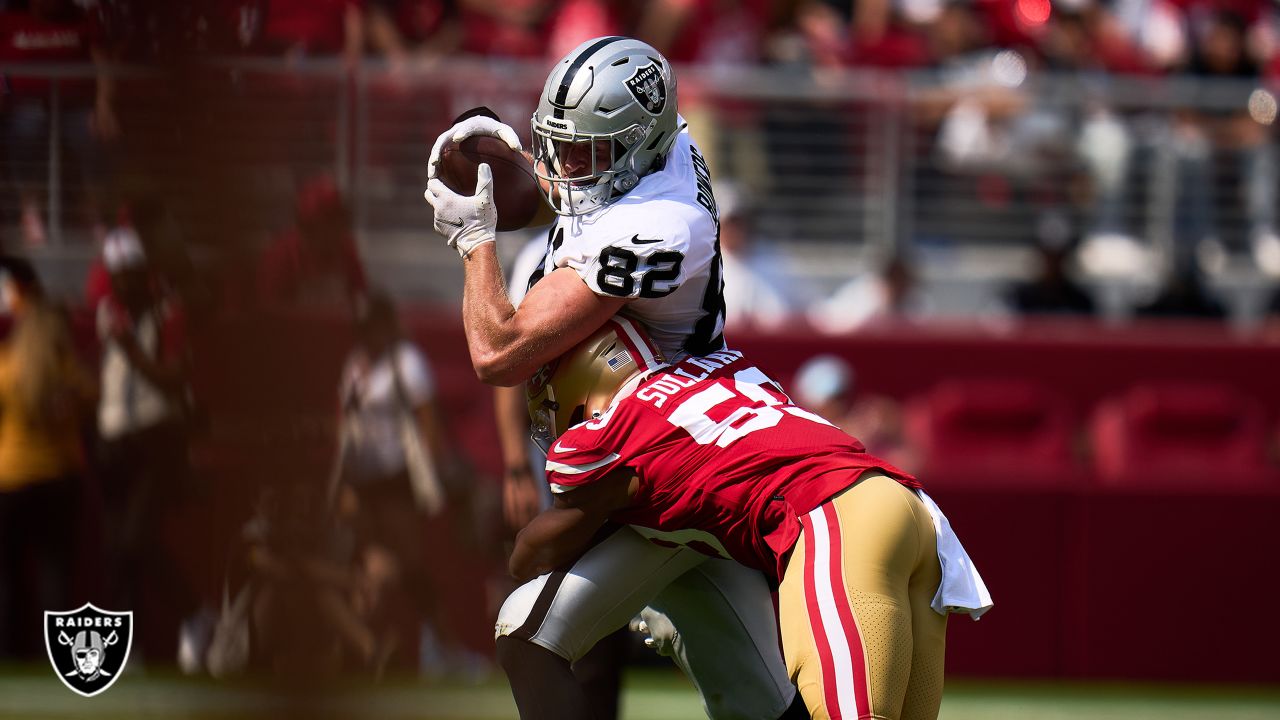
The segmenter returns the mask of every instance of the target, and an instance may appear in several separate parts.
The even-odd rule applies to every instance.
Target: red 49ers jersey
[[[820,417],[792,404],[779,386],[732,349],[691,358],[649,374],[616,401],[601,418],[574,426],[557,439],[548,454],[547,478],[554,492],[562,493],[599,480],[614,471],[628,467],[639,479],[639,489],[631,506],[611,516],[660,544],[683,544],[711,555],[730,558],[780,580],[787,556],[800,532],[799,518],[856,482],[861,474],[872,467],[912,488],[921,487],[913,477],[866,452],[860,442]]]

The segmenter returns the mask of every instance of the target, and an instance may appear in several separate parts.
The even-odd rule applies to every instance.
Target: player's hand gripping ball
[[[493,180],[490,165],[481,163],[478,167],[474,194],[461,194],[447,187],[439,178],[429,180],[424,196],[433,209],[435,231],[446,237],[448,246],[455,248],[463,259],[467,258],[477,246],[496,241],[497,212],[493,197]]]
[[[486,117],[474,117],[459,123],[438,138],[430,161],[430,177],[438,179],[449,189],[459,194],[472,194],[477,184],[477,169],[483,163],[491,168],[493,180],[493,198],[497,211],[497,231],[509,231],[526,227],[536,214],[543,201],[531,163],[520,150],[519,139],[510,127]]]

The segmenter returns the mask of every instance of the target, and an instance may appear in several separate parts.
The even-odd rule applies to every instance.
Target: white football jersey
[[[685,129],[667,156],[663,168],[642,178],[635,188],[613,203],[583,216],[560,217],[549,233],[542,268],[530,278],[530,286],[555,269],[569,267],[576,271],[595,294],[633,298],[620,312],[645,324],[652,338],[669,360],[688,354],[701,355],[723,348],[724,303],[718,216],[707,165]]]

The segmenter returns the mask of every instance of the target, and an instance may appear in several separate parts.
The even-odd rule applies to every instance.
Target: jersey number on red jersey
[[[790,400],[771,379],[754,366],[734,373],[733,387],[717,382],[683,400],[667,417],[668,421],[686,430],[698,444],[705,445],[713,443],[722,448],[751,433],[774,427],[780,423],[785,413],[796,417],[830,426],[829,422],[817,415],[791,404]],[[727,404],[735,408],[719,422],[708,415],[713,409]]]

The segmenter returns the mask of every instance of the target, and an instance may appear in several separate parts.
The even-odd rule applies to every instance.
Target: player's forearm
[[[523,582],[575,560],[590,546],[593,537],[603,523],[579,508],[552,508],[541,513],[517,534],[516,543],[509,562],[509,571],[514,578]]]
[[[475,249],[464,262],[465,270],[463,308],[464,328],[474,369],[478,377],[485,383],[501,386],[513,386],[527,379],[536,369],[529,353],[522,346],[523,339],[515,319],[515,310],[508,297],[493,242]]]

